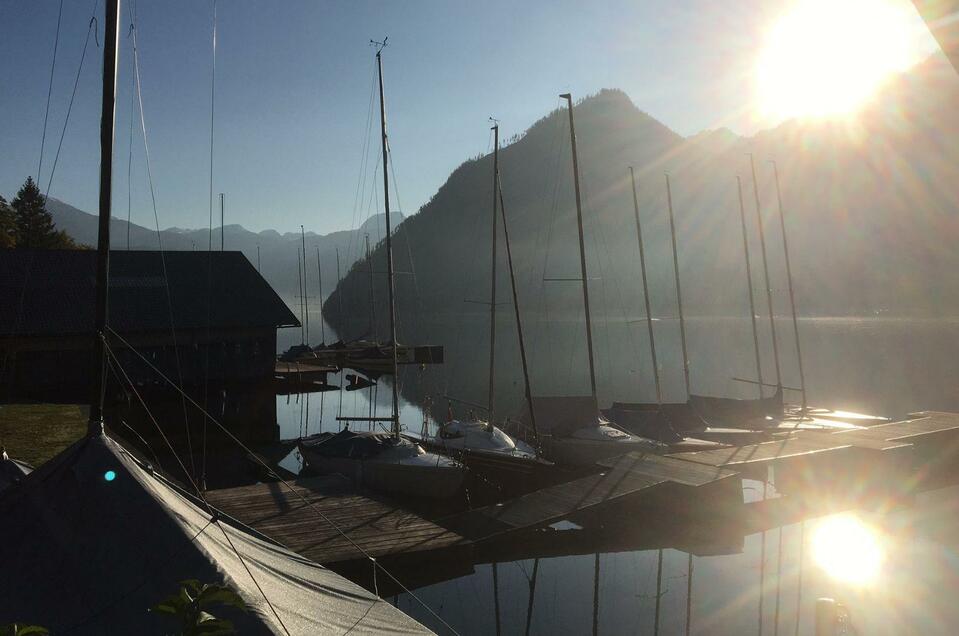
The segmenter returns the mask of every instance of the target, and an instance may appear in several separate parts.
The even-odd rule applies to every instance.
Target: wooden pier
[[[959,482],[959,414],[921,412],[904,421],[834,432],[802,431],[774,441],[733,448],[661,456],[635,453],[605,461],[599,471],[489,506],[430,520],[384,498],[359,494],[341,477],[321,477],[293,480],[294,493],[281,483],[268,483],[208,492],[210,503],[232,517],[310,559],[343,573],[366,586],[374,585],[368,554],[389,567],[404,568],[404,583],[413,587],[469,573],[475,558],[495,561],[500,550],[515,556],[525,549],[553,551],[549,530],[562,520],[589,531],[563,537],[569,550],[582,550],[581,543],[594,533],[615,545],[628,545],[644,532],[648,544],[665,543],[698,554],[697,546],[717,545],[716,535],[723,531],[721,545],[733,545],[746,534],[830,512],[877,503],[886,508],[921,491]],[[771,472],[780,499],[748,504],[743,501],[742,479],[768,479]]]

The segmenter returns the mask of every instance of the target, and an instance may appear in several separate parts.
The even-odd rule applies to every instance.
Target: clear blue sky
[[[500,118],[504,137],[520,132],[557,105],[557,93],[570,91],[578,98],[604,87],[622,88],[643,109],[683,135],[723,125],[748,134],[755,126],[743,111],[752,96],[749,78],[763,31],[785,2],[750,0],[719,2],[705,0],[574,2],[563,0],[463,2],[351,2],[219,0],[218,11],[214,191],[227,193],[227,221],[253,229],[332,231],[363,221],[352,218],[373,77],[373,52],[367,41],[388,35],[390,45],[384,54],[389,122],[400,203],[405,213],[414,213],[464,159],[489,150],[488,115]],[[204,227],[208,206],[212,0],[140,0],[137,5],[144,106],[162,226]],[[10,199],[27,175],[36,175],[59,0],[0,0],[0,192]],[[101,50],[91,41],[50,195],[89,211],[96,211]],[[41,183],[45,190],[95,0],[65,0]],[[127,8],[124,1],[118,98],[113,213],[125,218],[132,72]],[[142,143],[135,134],[132,189],[133,222],[153,226]]]

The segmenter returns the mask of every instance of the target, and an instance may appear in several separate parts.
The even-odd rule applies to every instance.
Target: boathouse
[[[182,384],[254,382],[273,379],[277,328],[300,326],[297,318],[240,251],[205,252],[111,251],[107,325],[114,332],[107,341],[133,382],[142,385],[158,384],[160,379],[150,365],[154,365],[170,378],[182,378]],[[71,402],[87,396],[90,375],[94,310],[96,252],[89,250],[0,250],[0,402]],[[130,346],[149,360],[148,365]]]

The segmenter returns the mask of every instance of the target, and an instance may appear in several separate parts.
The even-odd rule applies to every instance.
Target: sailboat
[[[91,372],[90,414],[86,436],[0,493],[0,561],[8,575],[0,577],[0,621],[43,626],[44,632],[89,635],[112,633],[165,633],[173,629],[157,606],[178,592],[192,604],[188,588],[216,585],[230,588],[243,603],[231,602],[202,619],[207,627],[231,625],[237,633],[265,634],[370,632],[431,633],[426,628],[363,588],[226,518],[207,504],[199,487],[189,493],[139,459],[104,432],[104,390],[108,358],[123,370],[109,346],[107,319],[112,155],[114,127],[119,0],[105,2],[98,242],[95,283],[94,357]]]
[[[567,396],[531,397],[521,420],[525,424],[535,420],[539,425],[538,433],[546,456],[556,463],[575,466],[592,466],[599,460],[635,451],[661,452],[669,448],[660,442],[628,433],[600,413],[598,406],[593,351],[592,335],[578,162],[571,94],[567,93],[559,96],[567,101],[569,118],[581,272],[581,281],[584,304],[586,339],[591,390],[590,396]]]
[[[390,418],[360,417],[338,418],[343,421],[392,422],[390,433],[374,432],[357,432],[346,428],[338,433],[326,432],[305,437],[298,442],[298,448],[308,468],[323,474],[341,474],[373,490],[407,496],[431,498],[447,498],[459,491],[464,479],[464,468],[462,464],[444,455],[428,452],[418,443],[400,434],[398,395],[397,352],[393,263],[390,219],[388,153],[385,103],[382,66],[382,50],[386,43],[385,39],[378,47],[376,55],[380,104],[382,157],[386,230],[385,234],[391,343],[388,347],[392,376],[392,412]]]
[[[486,478],[511,477],[517,472],[528,473],[532,470],[552,464],[538,459],[534,448],[522,440],[514,439],[494,424],[496,308],[497,223],[498,205],[500,198],[498,157],[499,145],[499,127],[495,124],[492,128],[494,135],[492,217],[489,375],[487,411],[487,420],[471,417],[464,420],[450,418],[439,426],[437,431],[426,442],[429,448],[460,458],[469,468],[487,473]]]

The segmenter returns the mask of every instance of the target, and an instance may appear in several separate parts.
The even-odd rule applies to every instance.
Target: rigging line
[[[177,391],[196,408],[201,410],[221,431],[267,471],[268,475],[274,478],[298,498],[366,558],[373,560],[382,571],[406,593],[414,599],[453,633],[458,634],[449,624],[411,591],[388,570],[376,561],[363,547],[358,544],[313,503],[274,470],[213,416],[203,410],[202,406],[194,400],[139,351],[111,327],[108,325],[106,329],[172,388]],[[182,462],[173,450],[159,425],[153,420],[164,440],[185,472]],[[105,349],[113,355],[108,344]],[[200,500],[206,501],[200,492]],[[152,414],[148,413],[152,420]]]
[[[49,78],[48,89],[41,141],[37,174],[37,182],[40,183],[46,134],[51,100],[55,66],[56,62],[60,35],[63,5],[63,0],[60,0],[59,5],[54,46]]]
[[[369,152],[371,145],[374,101],[376,84],[375,62],[371,62],[371,83],[367,117],[365,128],[366,132],[361,155],[360,168],[357,177],[357,183],[354,195],[354,200],[352,209],[351,230],[356,230],[357,215],[361,208],[364,197],[365,185],[369,161]],[[355,232],[351,232],[350,238],[348,242],[347,257],[351,258],[353,251],[353,242]]]
[[[129,252],[130,246],[132,207],[132,151],[134,132],[134,128],[136,97],[136,78],[135,74],[131,74],[131,98],[129,131],[128,158],[128,169],[127,173],[128,181],[128,208],[126,234],[126,248]],[[130,36],[134,28],[133,22],[131,20],[130,29]]]
[[[132,0],[131,7],[134,73],[142,138],[147,171],[150,194],[156,229],[157,242],[163,275],[174,355],[178,381],[183,384],[182,366],[180,356],[173,309],[172,293],[170,287],[167,266],[160,228],[154,181],[152,171],[152,162],[149,149],[142,94],[142,87],[139,64],[137,32],[136,23],[136,2]],[[181,398],[181,402],[188,447],[192,464],[193,460],[192,443],[190,432],[189,418],[186,401]]]
[[[56,152],[44,197],[45,200],[49,194],[63,143],[70,119],[85,58],[88,47],[91,31],[93,31],[96,23],[96,13],[98,4],[98,0],[94,0],[94,5],[79,63],[72,92]],[[38,189],[40,186],[39,175],[37,182]]]
[[[213,12],[212,18],[211,85],[209,179],[209,224],[207,264],[206,337],[204,380],[204,407],[208,406],[210,369],[209,361],[212,344],[211,339],[213,268],[213,201],[215,110],[216,47],[217,23],[217,1],[213,0],[212,5]],[[202,469],[201,479],[205,488],[206,472],[207,418],[204,418],[202,433]]]
[[[167,437],[120,362],[105,336],[103,336],[104,349],[112,359],[142,406],[144,410],[159,432],[176,460],[196,491],[199,499],[203,502],[212,518],[211,522],[216,524],[223,534],[225,538],[278,621],[288,635],[289,633],[271,602],[250,570],[242,556],[236,548],[228,534],[219,522],[219,514],[208,502],[192,477],[186,472],[186,468]],[[142,355],[128,344],[129,349],[142,358]],[[119,338],[113,328],[107,328]]]

